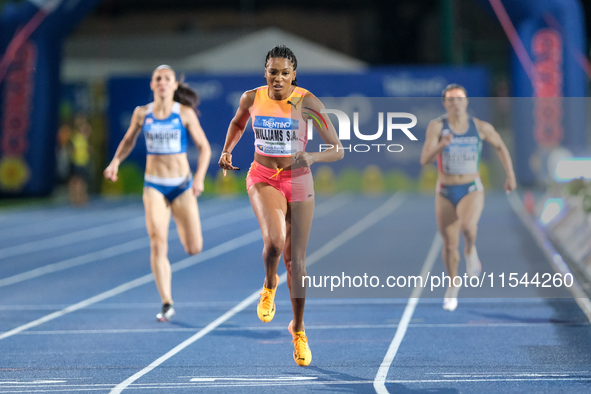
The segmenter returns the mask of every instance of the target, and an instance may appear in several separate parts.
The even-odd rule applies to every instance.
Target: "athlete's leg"
[[[484,191],[475,191],[468,194],[461,199],[457,206],[457,213],[460,224],[460,229],[465,241],[465,253],[469,254],[474,246],[477,234],[478,224],[484,205]]]
[[[448,275],[452,278],[458,274],[458,266],[460,258],[458,249],[459,245],[459,235],[460,223],[456,214],[456,210],[452,203],[446,198],[436,193],[435,201],[436,215],[438,228],[443,240],[442,256]]]
[[[190,188],[176,198],[172,201],[172,213],[177,226],[177,230],[181,242],[186,252],[190,255],[194,255],[200,253],[203,247],[202,229],[200,219],[197,200]]]
[[[293,358],[297,365],[302,366],[307,366],[311,363],[312,355],[305,332],[305,328],[303,320],[305,304],[306,287],[303,287],[302,279],[306,274],[305,262],[307,245],[313,217],[314,209],[314,199],[301,202],[291,202],[287,215],[287,237],[283,255],[285,264],[287,269],[287,280],[290,291],[290,296],[292,305],[293,317],[292,321],[288,324],[288,330],[293,337],[294,349]]]
[[[271,289],[276,288],[277,284],[277,278],[276,274],[281,254],[284,248],[286,236],[286,223],[285,219],[287,211],[287,201],[284,195],[272,186],[265,183],[256,183],[250,187],[248,194],[254,213],[258,220],[261,230],[264,244],[263,255],[266,277],[264,283],[264,287]]]
[[[167,256],[168,248],[168,235],[171,213],[170,205],[161,193],[155,189],[150,187],[144,187],[143,198],[145,209],[147,231],[150,238],[151,254],[150,258],[151,268],[155,279],[156,285],[161,297],[163,304],[173,304],[171,293],[171,270],[169,261]]]
[[[436,196],[436,212],[438,228],[443,240],[442,257],[448,274],[451,280],[447,285],[448,286],[444,296],[443,307],[446,310],[452,311],[456,309],[457,305],[457,295],[460,288],[454,286],[453,279],[458,273],[458,266],[460,258],[458,249],[459,243],[459,222],[453,204],[446,198],[437,193]]]
[[[462,198],[458,204],[457,209],[457,213],[459,218],[460,228],[462,234],[465,242],[464,255],[466,263],[466,271],[469,276],[479,276],[482,268],[475,245],[478,228],[478,224],[484,205],[484,192],[479,190],[471,192]]]
[[[306,289],[302,287],[302,279],[306,274],[305,262],[307,245],[312,223],[314,211],[314,200],[299,202],[292,202],[286,218],[287,222],[287,236],[283,256],[287,271],[287,281],[290,292],[293,314],[293,319],[292,328],[294,332],[304,331],[304,326],[303,317],[304,313]]]

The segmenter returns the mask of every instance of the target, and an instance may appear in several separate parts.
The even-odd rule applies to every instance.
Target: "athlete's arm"
[[[183,105],[181,108],[181,118],[196,147],[199,152],[199,156],[197,166],[197,170],[194,176],[193,189],[194,195],[198,196],[204,191],[204,181],[211,157],[211,148],[203,129],[195,112],[192,108]]]
[[[436,159],[437,155],[441,153],[444,148],[450,144],[453,137],[451,133],[441,137],[441,132],[444,124],[438,120],[431,120],[427,128],[425,141],[421,155],[420,162],[422,166],[432,163]]]
[[[228,129],[224,146],[219,162],[219,166],[224,169],[224,176],[225,174],[225,170],[237,170],[240,168],[232,166],[232,157],[231,153],[243,134],[246,125],[250,116],[250,110],[254,102],[256,94],[256,90],[248,90],[241,96],[238,109],[234,117],[231,121]]]
[[[126,159],[135,146],[136,142],[141,130],[143,121],[145,117],[147,108],[144,106],[142,107],[136,107],[133,113],[129,128],[120,143],[112,160],[109,165],[104,171],[104,175],[106,179],[110,179],[111,181],[116,182],[118,178],[117,176],[119,164]]]
[[[510,155],[506,146],[502,140],[499,134],[490,123],[476,119],[474,119],[478,131],[482,139],[494,147],[497,154],[505,170],[507,177],[504,187],[507,193],[508,193],[516,188],[516,178],[514,172]]]
[[[322,126],[315,129],[318,131],[326,145],[332,146],[332,147],[321,152],[297,152],[294,156],[294,161],[300,166],[306,166],[308,167],[315,162],[332,162],[340,160],[344,157],[344,150],[335,129],[328,116],[322,116],[326,123],[327,127]],[[315,96],[312,93],[308,92],[303,100],[302,108],[306,107],[311,109],[317,113],[321,113],[321,110],[325,108],[322,102]],[[304,120],[307,122],[308,115],[303,113]]]

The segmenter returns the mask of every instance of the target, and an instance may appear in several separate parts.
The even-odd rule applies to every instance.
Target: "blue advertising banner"
[[[564,150],[564,148],[575,154],[581,154],[587,146],[586,100],[564,100],[563,98],[575,98],[587,97],[587,79],[580,60],[585,58],[586,51],[584,17],[582,6],[578,0],[499,0],[512,22],[525,49],[520,59],[514,51],[512,58],[513,96],[517,98],[526,97],[536,97],[530,100],[516,99],[514,104],[515,114],[513,121],[515,133],[516,173],[519,183],[526,185],[546,182],[551,176],[548,169],[548,159],[555,149]],[[493,9],[490,0],[476,0],[492,13]]]
[[[0,52],[2,56],[0,60],[0,196],[40,196],[49,194],[54,186],[56,134],[58,127],[58,107],[60,92],[59,72],[62,40],[79,21],[98,4],[100,0],[76,0],[72,1],[54,0],[30,0],[19,4],[7,3],[0,14]]]
[[[455,68],[447,67],[417,67],[412,68],[379,68],[360,74],[298,74],[298,84],[322,99],[326,108],[340,108],[352,113],[361,105],[376,102],[370,98],[385,97],[431,97],[426,104],[420,103],[418,99],[391,101],[389,111],[399,110],[418,111],[423,115],[416,129],[423,142],[426,125],[429,120],[445,113],[439,98],[444,87],[451,83],[458,83],[465,86],[470,97],[487,97],[489,93],[489,74],[484,67]],[[186,81],[200,94],[199,118],[212,147],[213,154],[209,169],[210,174],[216,174],[219,168],[217,164],[225,139],[228,126],[235,113],[240,97],[245,91],[266,84],[261,71],[261,75],[236,75],[232,76],[188,75]],[[112,78],[108,83],[109,105],[109,159],[113,157],[117,147],[128,127],[134,107],[152,102],[152,93],[149,86],[150,77],[138,78]],[[246,171],[253,159],[254,151],[252,128],[249,121],[243,138],[233,153],[233,164]],[[419,148],[413,147],[415,154],[412,159],[402,163],[394,161],[383,166],[403,166],[408,175],[415,175],[421,170],[417,154]],[[136,147],[128,159],[144,169],[146,154],[144,137],[140,136]],[[377,111],[384,101],[377,106],[366,108],[365,115],[372,113],[376,117],[367,117],[359,127],[369,130],[377,126]],[[195,166],[197,153],[191,142],[188,152],[190,162]],[[342,164],[334,166],[337,171]],[[318,137],[314,142],[320,142]]]

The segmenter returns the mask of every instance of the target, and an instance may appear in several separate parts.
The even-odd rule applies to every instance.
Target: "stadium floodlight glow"
[[[556,166],[554,177],[555,181],[561,183],[568,182],[580,178],[591,179],[591,157],[574,157],[572,158],[566,158],[559,160]]]
[[[565,203],[563,198],[549,198],[545,201],[540,218],[540,223],[545,226],[557,217],[562,211],[564,207]]]

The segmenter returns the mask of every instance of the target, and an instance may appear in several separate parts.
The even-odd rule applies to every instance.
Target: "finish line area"
[[[460,298],[453,313],[442,309],[443,288],[430,292],[408,288],[406,298],[307,298],[304,322],[313,358],[309,367],[297,367],[292,358],[293,347],[287,325],[293,316],[284,274],[277,291],[275,318],[264,324],[256,316],[256,304],[264,276],[260,230],[247,197],[199,199],[205,246],[201,255],[187,257],[172,224],[169,236],[176,316],[168,323],[157,323],[155,316],[161,306],[149,267],[150,247],[144,224],[144,207],[139,199],[95,200],[85,209],[54,205],[0,211],[0,331],[0,392],[172,392],[306,392],[314,390],[324,392],[533,392],[548,393],[588,391],[591,374],[591,328],[588,319],[573,298],[540,298],[534,291],[524,298]],[[358,254],[361,248],[384,264],[396,260],[396,275],[421,275],[430,264],[433,273],[443,271],[434,213],[433,196],[414,194],[375,197],[342,194],[318,199],[308,247],[309,273],[324,267],[341,275],[339,262]],[[552,270],[539,246],[502,193],[488,192],[476,242],[485,272],[524,272],[543,263]],[[282,262],[278,274],[286,273]]]

